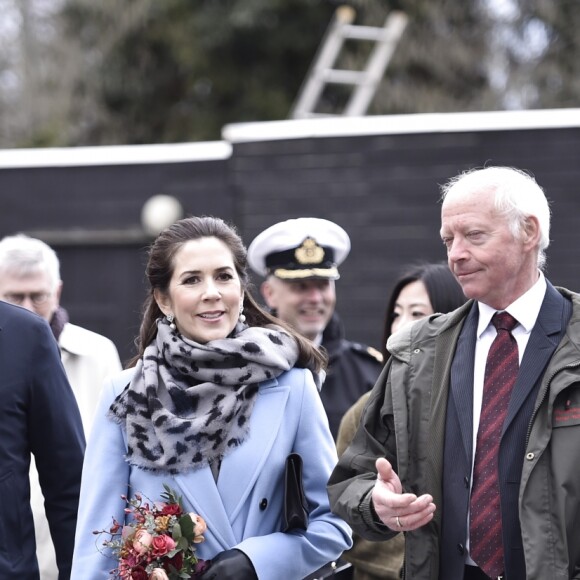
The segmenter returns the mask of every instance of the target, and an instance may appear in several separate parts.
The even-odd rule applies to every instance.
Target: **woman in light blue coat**
[[[317,382],[323,373],[324,357],[312,344],[260,308],[247,291],[246,250],[234,229],[216,217],[182,219],[160,234],[150,249],[147,273],[151,288],[146,302],[135,366],[112,378],[104,389],[85,457],[71,580],[104,580],[117,563],[92,532],[110,528],[112,517],[123,523],[125,503],[121,498],[139,492],[152,500],[160,499],[166,483],[182,496],[186,510],[200,514],[207,524],[204,542],[197,545],[197,556],[213,562],[202,576],[204,580],[302,579],[351,547],[351,528],[330,512],[325,483],[338,459],[317,390]],[[310,515],[307,528],[283,532],[284,473],[286,457],[294,451],[301,455],[304,465],[303,482]]]

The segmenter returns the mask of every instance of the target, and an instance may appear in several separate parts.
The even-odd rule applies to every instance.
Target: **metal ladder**
[[[329,83],[351,85],[355,87],[342,114],[346,116],[358,116],[365,115],[378,87],[388,63],[406,27],[408,20],[406,14],[400,11],[392,11],[386,19],[383,27],[377,27],[354,25],[355,12],[353,8],[348,6],[340,6],[335,13],[305,81],[302,86],[298,96],[290,114],[291,118],[296,119],[330,116],[314,112],[325,87]],[[335,69],[333,67],[346,39],[373,41],[375,45],[369,57],[366,67],[363,71]]]

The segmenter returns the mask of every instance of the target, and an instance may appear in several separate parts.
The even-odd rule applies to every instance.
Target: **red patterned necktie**
[[[517,378],[519,363],[517,343],[511,332],[518,323],[508,312],[496,312],[491,321],[498,331],[489,351],[485,370],[482,406],[477,438],[470,506],[470,556],[487,575],[493,578],[498,576],[504,572],[504,566],[498,464],[500,438],[512,390]]]

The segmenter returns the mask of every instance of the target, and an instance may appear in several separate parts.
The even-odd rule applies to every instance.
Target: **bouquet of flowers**
[[[127,524],[123,525],[114,519],[110,529],[95,531],[98,535],[104,534],[109,537],[103,542],[103,546],[111,548],[118,561],[117,567],[111,571],[113,578],[124,580],[168,580],[195,579],[207,568],[209,561],[197,559],[195,544],[205,541],[203,535],[207,528],[205,521],[197,514],[185,512],[181,498],[168,486],[164,484],[165,491],[158,502],[146,501],[140,493],[131,498],[121,496],[127,503],[125,510]]]

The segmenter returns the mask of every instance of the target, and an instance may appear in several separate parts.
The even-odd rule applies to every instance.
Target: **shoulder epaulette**
[[[376,349],[372,347],[359,343],[355,343],[351,343],[351,344],[354,351],[369,357],[373,359],[377,362],[381,364],[383,363],[383,357],[381,353]]]
[[[366,349],[369,355],[370,355],[377,360],[377,362],[381,363],[382,365],[383,361],[383,354],[376,349],[372,347],[368,346]]]

